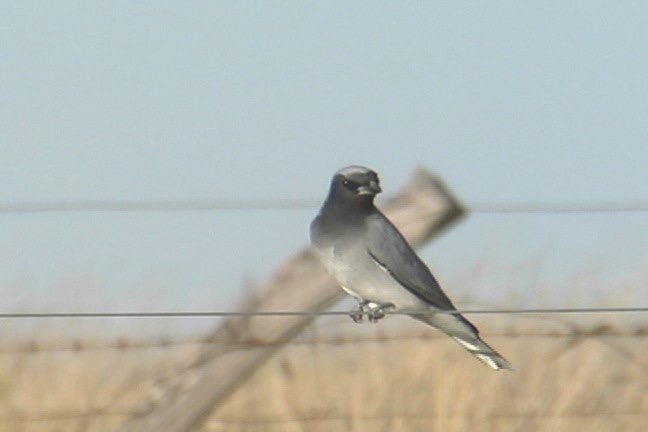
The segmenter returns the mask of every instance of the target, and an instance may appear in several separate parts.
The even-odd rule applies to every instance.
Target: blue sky
[[[648,198],[648,6],[642,2],[383,2],[245,1],[237,2],[18,2],[0,5],[0,202],[82,199],[192,199],[323,198],[332,172],[347,164],[365,164],[379,171],[385,192],[396,191],[416,164],[439,174],[464,203],[531,203],[646,202]],[[262,281],[282,259],[307,242],[307,227],[317,208],[300,210],[155,213],[0,214],[0,289],[7,294],[2,310],[229,309],[240,295],[245,281]],[[552,304],[645,303],[648,257],[648,215],[635,213],[619,215],[473,215],[421,252],[455,299],[530,307]]]

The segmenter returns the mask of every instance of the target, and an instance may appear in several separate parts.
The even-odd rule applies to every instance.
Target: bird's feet
[[[377,304],[373,303],[369,308],[368,306],[366,313],[369,321],[373,323],[377,322],[385,316],[385,312],[392,310],[395,308],[394,304],[392,303]]]
[[[387,312],[394,309],[395,307],[393,303],[389,303],[379,304],[367,301],[360,301],[357,307],[348,312],[354,322],[359,323],[363,321],[364,316],[365,314],[370,322],[375,323],[384,317]]]
[[[357,307],[356,307],[349,311],[349,315],[354,322],[356,323],[360,323],[363,321],[363,317],[366,312],[367,314],[367,306],[369,302],[365,301],[359,301]]]

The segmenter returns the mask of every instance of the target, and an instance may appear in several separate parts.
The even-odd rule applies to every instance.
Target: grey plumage
[[[373,204],[374,196],[381,192],[377,174],[368,168],[357,166],[350,166],[337,171],[332,179],[328,196],[316,218],[311,222],[310,235],[314,251],[328,272],[335,278],[345,291],[357,299],[360,308],[351,312],[356,322],[366,312],[373,322],[384,315],[383,310],[392,309],[403,312],[426,310],[456,310],[430,271],[395,227]],[[444,332],[484,363],[494,369],[511,369],[510,364],[480,338],[476,327],[460,314],[414,314],[410,315]]]

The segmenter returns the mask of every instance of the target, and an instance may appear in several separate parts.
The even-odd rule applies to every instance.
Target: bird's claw
[[[363,315],[368,312],[366,310],[366,305],[369,303],[365,301],[360,301],[357,307],[349,311],[349,315],[354,322],[357,323],[361,323],[363,320]]]
[[[352,309],[349,313],[349,315],[354,322],[356,323],[360,323],[363,321],[363,317],[364,313],[362,309],[358,308],[354,308],[356,309]]]
[[[385,316],[385,312],[378,308],[376,308],[367,312],[368,320],[372,323],[376,323]]]
[[[365,314],[367,315],[369,322],[374,323],[385,317],[386,311],[393,310],[395,306],[391,303],[379,304],[371,303],[367,301],[359,302],[357,307],[349,311],[349,315],[354,322],[358,323],[362,322]]]
[[[374,307],[368,308],[367,313],[368,320],[372,323],[376,323],[385,316],[385,312],[394,308],[394,305],[391,303],[387,303],[385,304],[379,304]]]

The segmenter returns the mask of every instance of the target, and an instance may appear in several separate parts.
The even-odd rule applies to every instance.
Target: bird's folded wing
[[[416,254],[399,231],[395,227],[385,216],[378,212],[373,214],[366,219],[365,245],[369,254],[378,265],[387,272],[402,286],[429,304],[440,309],[448,310],[455,309],[451,301],[441,289],[438,283],[428,268]]]

